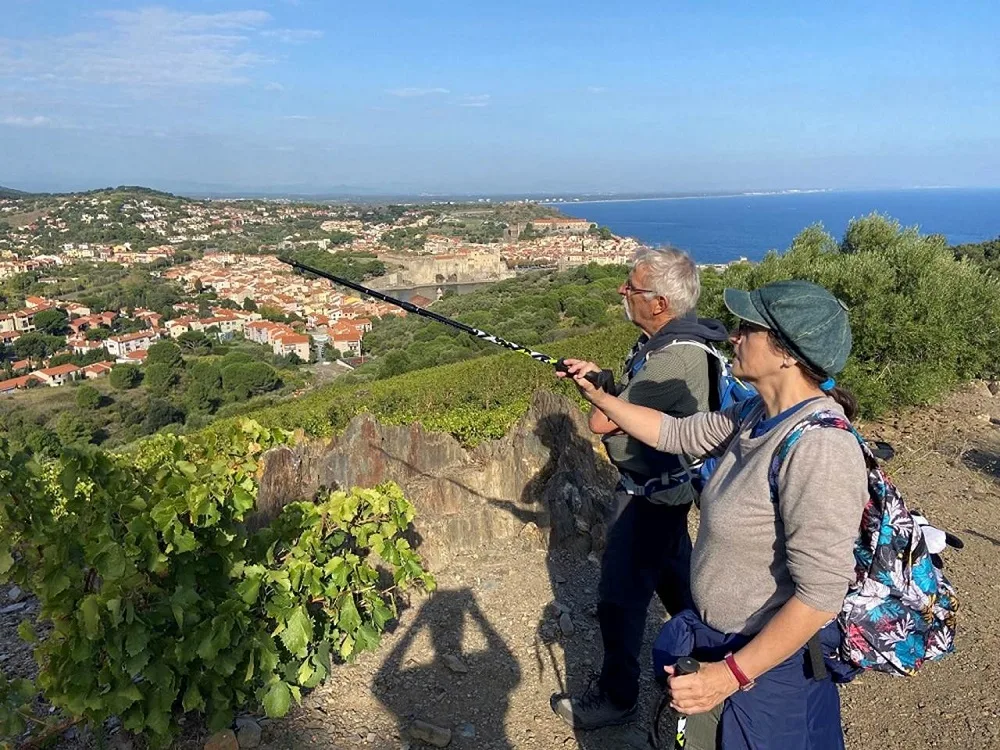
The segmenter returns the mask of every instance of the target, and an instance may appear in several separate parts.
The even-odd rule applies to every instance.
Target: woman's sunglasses
[[[765,332],[769,330],[765,327],[759,325],[746,320],[741,319],[736,329],[736,333],[740,336],[745,336],[752,333],[759,332]]]

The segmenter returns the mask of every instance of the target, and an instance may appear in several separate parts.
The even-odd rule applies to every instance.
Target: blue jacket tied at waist
[[[807,650],[803,648],[788,659],[757,678],[755,686],[746,692],[737,692],[726,700],[720,719],[719,734],[721,750],[844,750],[839,699],[836,684],[828,677],[818,680],[812,678]],[[685,610],[664,624],[653,646],[654,673],[662,684],[665,679],[664,666],[674,664],[680,657],[691,656],[701,662],[721,662],[727,653],[737,651],[752,639],[747,636],[721,633],[704,623],[693,610]],[[836,634],[823,632],[824,641]]]

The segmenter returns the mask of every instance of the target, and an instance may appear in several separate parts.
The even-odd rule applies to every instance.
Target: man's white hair
[[[638,250],[632,264],[633,270],[644,266],[647,271],[646,286],[669,301],[671,311],[675,317],[682,317],[696,308],[700,295],[701,288],[698,268],[687,253],[671,247],[661,248],[642,248]]]

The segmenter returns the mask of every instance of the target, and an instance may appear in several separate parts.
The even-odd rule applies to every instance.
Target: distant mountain
[[[28,196],[26,192],[0,186],[0,198],[20,198]]]

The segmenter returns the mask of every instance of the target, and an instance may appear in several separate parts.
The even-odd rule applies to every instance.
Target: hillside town
[[[132,311],[131,320],[146,325],[140,331],[90,338],[87,331],[108,331],[125,313],[114,310],[93,311],[78,303],[28,296],[25,308],[0,315],[0,342],[17,352],[17,341],[23,336],[36,331],[36,317],[48,311],[60,310],[67,315],[69,332],[64,336],[65,346],[46,357],[28,357],[5,363],[9,377],[0,382],[0,394],[42,386],[58,387],[80,379],[91,379],[108,375],[116,364],[143,365],[151,345],[162,339],[176,340],[190,332],[200,332],[226,342],[238,334],[249,341],[269,347],[276,356],[294,357],[303,363],[323,357],[326,346],[348,357],[360,357],[363,334],[372,329],[370,315],[388,315],[387,306],[366,303],[359,299],[313,289],[295,301],[294,293],[301,286],[308,289],[316,282],[292,282],[288,273],[282,282],[273,269],[261,273],[256,286],[261,302],[273,303],[289,313],[303,315],[306,323],[294,325],[264,320],[259,312],[214,307],[208,317],[198,317],[196,304],[177,305],[177,310],[188,313],[167,321],[154,311],[139,308]],[[81,355],[96,354],[97,361],[81,366],[69,363],[47,366],[53,360],[68,354]],[[268,255],[250,260],[249,268],[234,272],[234,278],[238,279],[255,267],[278,263]],[[393,308],[392,313],[406,314]]]
[[[0,393],[103,377],[118,364],[141,365],[153,343],[197,331],[226,342],[235,336],[270,348],[276,356],[292,356],[303,362],[325,361],[332,355],[348,361],[364,356],[363,339],[374,321],[386,315],[406,315],[396,307],[340,291],[327,281],[297,275],[276,256],[307,252],[369,258],[381,270],[365,282],[376,289],[439,288],[445,285],[501,281],[529,269],[566,269],[593,262],[604,264],[626,263],[640,245],[634,239],[617,237],[585,220],[563,216],[553,210],[524,201],[493,205],[348,206],[249,200],[190,200],[143,189],[124,188],[77,195],[0,198],[0,281],[32,276],[38,288],[74,279],[77,269],[95,269],[104,264],[181,286],[186,299],[172,306],[172,318],[151,309],[91,309],[75,295],[32,294],[7,299],[17,307],[0,313],[0,342],[8,353]],[[35,317],[50,310],[65,314],[61,346],[17,357],[19,337],[36,331]],[[417,304],[433,304],[433,299],[414,294]]]
[[[273,201],[192,201],[159,194],[105,192],[49,200],[41,204],[23,199],[0,199],[0,280],[19,273],[82,262],[107,262],[125,266],[175,263],[179,253],[278,253],[307,248],[341,252],[369,253],[395,261],[397,276],[387,282],[388,286],[421,285],[426,279],[406,277],[407,259],[414,263],[418,257],[440,266],[441,281],[478,282],[503,279],[520,267],[550,267],[564,269],[591,262],[620,264],[639,246],[633,238],[619,238],[585,220],[560,216],[550,209],[522,202],[509,208],[519,219],[501,221],[502,206],[487,214],[481,206],[463,213],[463,207],[421,206],[393,206],[391,211],[359,206],[315,205]],[[454,259],[489,258],[487,264],[472,263],[470,273],[447,272]],[[481,272],[484,264],[497,270]]]

